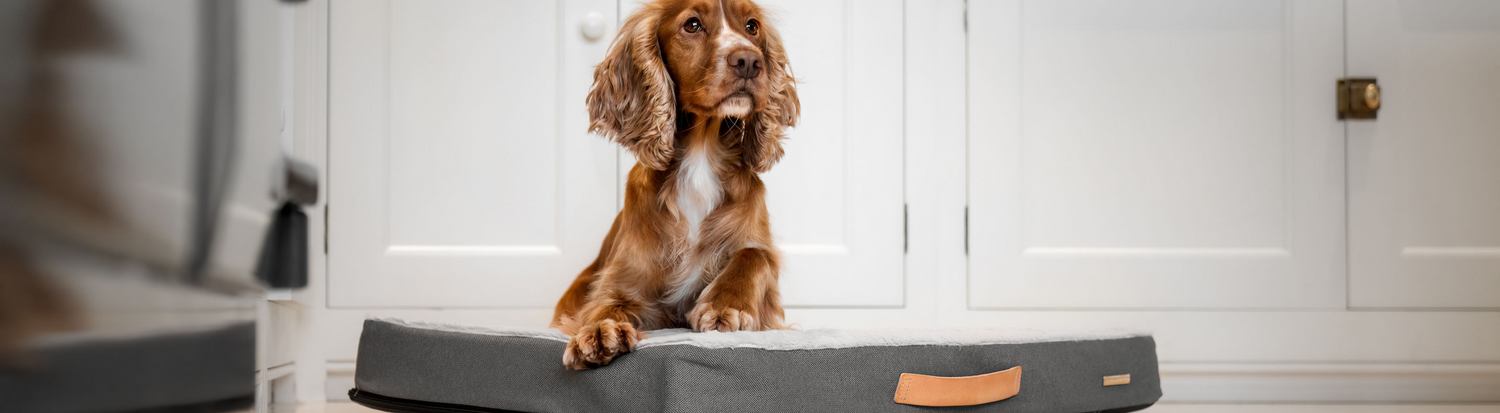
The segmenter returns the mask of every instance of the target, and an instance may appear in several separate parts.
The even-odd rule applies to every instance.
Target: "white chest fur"
[[[699,232],[702,222],[712,210],[718,206],[723,196],[720,180],[716,173],[708,150],[701,145],[689,151],[686,157],[679,166],[677,178],[677,206],[682,218],[688,225],[688,238],[690,246],[695,246],[699,238]]]
[[[713,155],[705,145],[699,145],[690,149],[686,156],[679,165],[676,177],[677,207],[680,217],[686,224],[686,247],[671,289],[663,301],[681,307],[690,305],[696,297],[696,293],[704,287],[703,262],[696,255],[703,220],[721,203],[723,192],[720,179],[715,171]]]

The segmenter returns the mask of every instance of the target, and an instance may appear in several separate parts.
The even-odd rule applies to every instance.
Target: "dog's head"
[[[641,163],[652,169],[664,170],[672,160],[680,113],[699,118],[728,118],[733,133],[742,134],[740,151],[746,166],[757,173],[768,171],[782,156],[781,141],[784,127],[794,126],[800,112],[794,81],[780,37],[764,11],[750,0],[659,0],[645,5],[624,22],[605,60],[596,67],[593,86],[587,98],[591,132],[599,133],[630,149]]]

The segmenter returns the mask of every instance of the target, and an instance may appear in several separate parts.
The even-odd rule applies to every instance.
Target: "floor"
[[[1309,405],[1255,404],[1160,404],[1144,411],[1155,413],[1357,413],[1500,413],[1500,404],[1474,405]],[[274,413],[372,413],[377,411],[351,403],[327,403],[278,406],[274,409]]]

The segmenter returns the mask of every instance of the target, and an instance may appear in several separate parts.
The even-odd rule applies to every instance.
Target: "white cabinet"
[[[1500,307],[1500,123],[1494,96],[1500,95],[1500,5],[1484,1],[1312,0],[1161,0],[1149,2],[976,0],[967,3],[967,114],[952,114],[967,123],[968,251],[967,306],[974,309],[1039,308],[1207,309],[1212,308]],[[591,11],[612,23],[638,6],[631,0],[502,1],[334,0],[330,22],[330,304],[337,306],[546,308],[595,254],[617,208],[629,154],[587,132],[582,98],[617,26],[609,23],[603,40],[587,41],[578,24]],[[803,104],[802,124],[790,132],[785,160],[765,176],[774,232],[786,258],[782,281],[785,304],[794,307],[898,307],[904,305],[905,152],[928,132],[906,130],[904,7],[898,1],[767,1],[786,40]],[[1333,118],[1333,83],[1344,75],[1379,77],[1387,102],[1378,120],[1346,123]]]
[[[968,70],[969,266],[968,300],[970,308],[1324,308],[1345,306],[1344,247],[1343,126],[1334,116],[1333,84],[1343,73],[1343,5],[1340,1],[1192,0],[1125,2],[1098,0],[1037,1],[970,1]]]
[[[1348,123],[1350,279],[1350,305],[1357,307],[1433,307],[1500,308],[1500,1],[1443,1],[1350,0],[1348,4],[1348,75],[1377,78],[1383,92],[1383,105],[1376,120]]]
[[[418,307],[551,307],[574,277],[594,258],[617,210],[623,176],[635,162],[608,141],[588,133],[583,99],[618,24],[608,24],[606,37],[590,43],[579,32],[579,23],[591,11],[617,23],[616,5],[630,13],[636,5],[628,1],[335,1],[332,5],[330,57],[330,304],[335,306]],[[790,132],[784,160],[765,176],[773,230],[784,256],[782,299],[787,306],[900,306],[903,302],[902,57],[901,2],[889,1],[769,1],[798,79],[803,113],[799,126]]]
[[[329,303],[334,306],[508,307],[551,307],[571,280],[594,257],[615,213],[615,149],[609,142],[586,134],[587,116],[582,100],[592,80],[592,66],[603,58],[607,41],[588,42],[579,32],[578,22],[592,11],[614,21],[615,1],[351,0],[331,3],[330,40],[330,175]]]

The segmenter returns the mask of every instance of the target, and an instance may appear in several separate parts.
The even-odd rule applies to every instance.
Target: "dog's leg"
[[[756,331],[782,328],[783,312],[779,304],[778,275],[778,259],[775,254],[760,248],[746,248],[737,252],[726,266],[723,272],[706,287],[698,299],[694,308],[688,315],[689,322],[695,331]]]
[[[580,370],[608,365],[615,358],[635,349],[639,341],[645,338],[644,329],[659,328],[666,314],[660,308],[638,298],[630,297],[618,290],[607,289],[597,292],[564,330],[572,335],[563,358],[564,364],[571,369]]]

